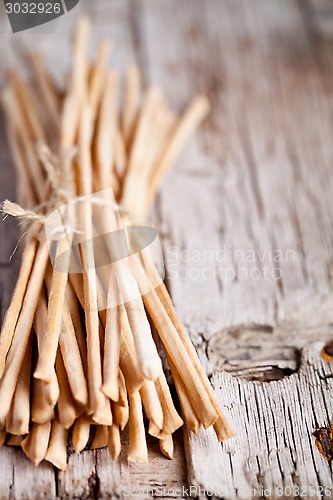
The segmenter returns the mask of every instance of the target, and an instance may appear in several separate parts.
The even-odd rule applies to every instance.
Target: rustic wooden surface
[[[61,85],[69,61],[69,37],[79,11],[90,12],[95,25],[94,43],[107,35],[115,39],[114,65],[120,68],[135,57],[143,69],[144,81],[159,82],[176,108],[181,108],[196,91],[207,92],[213,105],[210,116],[166,180],[151,217],[161,236],[166,257],[168,285],[179,313],[188,330],[209,373],[223,369],[230,373],[217,373],[212,377],[222,405],[233,421],[239,437],[221,446],[208,431],[196,438],[186,430],[184,434],[188,483],[229,499],[261,497],[264,487],[273,499],[278,486],[282,497],[302,495],[314,498],[331,498],[332,469],[315,447],[312,431],[332,420],[333,367],[318,355],[324,340],[333,337],[333,175],[333,4],[328,0],[252,0],[151,0],[82,2],[66,17],[29,33],[11,35],[0,5],[0,82],[4,81],[5,67],[20,58],[25,49],[38,47],[48,58],[48,65]],[[176,461],[170,462],[160,456],[154,442],[151,448],[151,463],[147,466],[127,466],[124,455],[119,464],[112,466],[104,450],[71,457],[68,472],[56,474],[50,466],[35,470],[19,451],[3,447],[0,451],[0,498],[28,498],[43,497],[79,498],[117,495],[124,486],[161,488],[177,488],[187,484],[181,434],[176,441]],[[12,223],[0,224],[0,291],[2,314],[8,303],[18,261],[17,257],[9,267],[8,260],[18,235]],[[14,181],[1,128],[0,171],[0,198],[13,197]]]
[[[318,452],[312,435],[313,429],[325,427],[332,417],[333,411],[333,366],[322,359],[320,355],[322,343],[318,342],[303,350],[301,364],[298,372],[282,379],[268,382],[250,382],[223,372],[216,372],[213,376],[213,383],[220,396],[221,404],[232,420],[237,431],[237,437],[221,445],[217,444],[213,431],[202,432],[197,439],[191,432],[185,431],[185,441],[191,461],[189,469],[189,484],[225,498],[246,500],[253,497],[266,497],[275,498],[282,497],[331,498],[333,495],[331,466]],[[203,456],[210,456],[210,460],[203,460]]]

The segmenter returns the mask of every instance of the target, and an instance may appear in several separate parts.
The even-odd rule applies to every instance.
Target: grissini
[[[110,42],[101,42],[96,62],[89,63],[86,56],[90,26],[87,18],[81,18],[75,38],[72,70],[64,98],[57,92],[39,56],[32,56],[38,90],[22,81],[14,71],[9,74],[11,86],[3,91],[3,101],[6,111],[8,132],[19,179],[19,205],[8,201],[3,204],[3,212],[25,220],[29,223],[20,277],[4,325],[4,334],[0,342],[0,422],[10,445],[20,444],[35,463],[45,458],[63,471],[66,466],[66,445],[71,433],[74,451],[108,445],[112,459],[117,459],[121,450],[120,434],[128,423],[130,432],[129,461],[146,462],[148,458],[143,415],[148,417],[150,434],[158,438],[161,451],[168,459],[173,457],[173,434],[184,422],[176,410],[163,370],[159,350],[165,349],[186,424],[196,433],[203,427],[213,425],[218,439],[222,441],[234,435],[222,411],[193,346],[175,311],[168,293],[151,261],[150,250],[130,226],[143,220],[162,179],[181,148],[208,111],[208,101],[203,95],[195,99],[180,117],[169,109],[160,89],[150,85],[142,95],[138,68],[129,69],[119,112],[118,103],[118,74],[107,69]],[[53,213],[60,215],[61,224],[50,232],[49,217]],[[50,274],[49,246],[57,251]],[[42,379],[34,378],[30,389],[28,368]],[[46,245],[41,227],[45,224],[48,241]],[[36,334],[30,363],[30,341]],[[30,431],[25,439],[14,434]],[[120,246],[114,235],[124,235]],[[103,238],[96,244],[95,236]],[[29,252],[29,240],[34,242]]]

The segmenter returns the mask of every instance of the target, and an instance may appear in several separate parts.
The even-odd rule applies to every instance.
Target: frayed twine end
[[[26,219],[42,223],[45,223],[46,217],[33,211],[25,209],[18,204],[11,201],[7,199],[2,202],[0,208],[1,212],[5,215],[5,219],[9,215],[19,218]]]

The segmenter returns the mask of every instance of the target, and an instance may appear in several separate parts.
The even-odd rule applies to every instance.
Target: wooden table
[[[45,463],[35,470],[20,450],[4,447],[0,450],[0,498],[108,498],[131,492],[134,499],[140,489],[149,490],[139,498],[187,496],[205,496],[205,491],[229,499],[247,499],[259,496],[329,498],[333,495],[332,468],[315,446],[313,431],[333,421],[333,365],[319,355],[324,342],[333,336],[333,4],[328,0],[219,0],[101,0],[97,1],[81,0],[80,5],[64,17],[32,32],[12,35],[0,4],[0,48],[1,84],[5,76],[4,68],[25,50],[36,48],[48,57],[48,64],[60,83],[70,62],[68,49],[71,32],[80,11],[90,12],[94,25],[94,45],[105,36],[115,39],[114,65],[120,69],[135,58],[142,68],[144,81],[159,83],[177,110],[196,92],[207,92],[213,106],[209,117],[166,180],[150,217],[163,243],[167,269],[167,282],[178,311],[189,331],[207,370],[212,376],[223,407],[235,426],[238,437],[220,446],[210,431],[196,438],[187,430],[177,434],[175,459],[171,462],[160,455],[156,442],[151,441],[149,465],[127,465],[125,449],[118,463],[112,464],[105,449],[71,456],[67,472],[61,474]],[[9,265],[8,260],[19,236],[14,222],[0,223],[0,295],[2,315],[8,304],[19,260],[17,255]],[[0,158],[0,198],[14,198],[14,180],[2,124]]]

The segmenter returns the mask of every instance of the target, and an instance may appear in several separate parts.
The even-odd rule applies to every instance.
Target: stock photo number
[[[25,14],[54,14],[52,13],[59,14],[63,14],[63,9],[60,2],[51,3],[53,2],[45,2],[47,3],[41,2],[36,3],[34,2],[25,2],[21,3],[16,1],[17,2],[7,2],[5,5],[7,14],[13,14],[11,13],[18,14],[20,13]]]
[[[13,33],[33,28],[46,23],[63,15],[74,7],[79,3],[79,0],[46,0],[42,1],[12,0],[3,0],[5,7]]]

